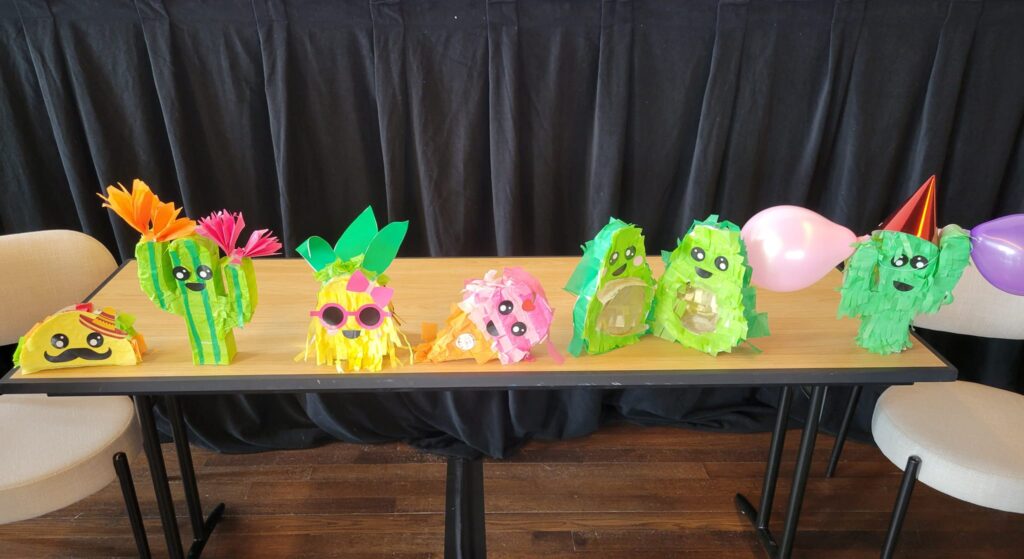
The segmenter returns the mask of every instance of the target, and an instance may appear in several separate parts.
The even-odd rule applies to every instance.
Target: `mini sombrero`
[[[114,309],[106,306],[99,314],[91,314],[91,304],[89,309],[77,309],[85,311],[78,317],[81,324],[94,331],[109,337],[117,339],[125,338],[128,333],[116,327],[116,318]]]

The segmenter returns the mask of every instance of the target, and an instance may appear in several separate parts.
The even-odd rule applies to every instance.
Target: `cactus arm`
[[[258,295],[254,268],[251,258],[245,257],[240,264],[230,264],[230,257],[225,257],[220,261],[221,274],[224,278],[228,308],[228,314],[231,326],[242,327],[251,321],[258,302]]]

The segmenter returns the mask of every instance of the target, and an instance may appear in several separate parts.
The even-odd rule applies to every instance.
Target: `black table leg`
[[[116,452],[112,459],[115,471],[119,482],[137,549],[140,559],[150,559],[151,555],[135,488],[126,454],[122,452]]]
[[[188,558],[196,558],[200,556],[212,532],[222,515],[225,507],[223,503],[218,504],[204,521],[201,503],[194,471],[192,456],[188,440],[188,433],[184,423],[180,403],[177,397],[171,396],[166,398],[168,414],[174,437],[189,515],[193,531],[193,541],[188,554]]]
[[[445,559],[484,559],[486,555],[484,504],[483,462],[481,458],[469,459],[452,457],[447,460],[445,528]]]
[[[136,395],[134,399],[143,437],[144,448],[147,458],[160,514],[162,526],[169,556],[175,559],[183,558],[183,550],[167,476],[159,438],[153,417],[152,408],[153,403],[149,396]]]
[[[735,505],[741,514],[748,519],[755,531],[759,541],[769,556],[774,556],[778,547],[768,527],[770,518],[777,481],[788,421],[792,392],[790,386],[784,386],[781,391],[775,424],[773,429],[767,464],[763,483],[759,509],[755,509],[743,494],[735,495]]]
[[[804,492],[810,467],[820,417],[824,400],[823,395],[825,387],[815,386],[812,390],[808,413],[801,439],[788,506],[782,539],[778,549],[777,559],[788,559],[792,551],[798,524]]]
[[[862,385],[856,385],[852,389],[836,439],[830,456],[828,465],[826,470],[825,477],[832,478],[839,461],[852,419],[856,409],[863,387]]]

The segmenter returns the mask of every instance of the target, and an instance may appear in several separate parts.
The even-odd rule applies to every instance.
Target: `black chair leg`
[[[150,559],[151,555],[138,501],[127,458],[124,452],[116,452],[113,457],[113,464],[121,489],[138,553],[141,559]]]
[[[828,465],[826,470],[825,477],[830,478],[834,475],[845,441],[847,434],[863,388],[861,385],[856,385],[852,389],[836,439],[830,456]]]
[[[905,468],[891,520],[881,554],[881,559],[891,559],[895,550],[902,526],[917,477],[921,462],[920,458],[916,456],[910,456]]]

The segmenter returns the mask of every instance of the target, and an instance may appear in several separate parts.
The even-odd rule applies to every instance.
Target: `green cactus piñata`
[[[258,301],[254,269],[250,258],[243,258],[241,264],[232,264],[227,256],[220,258],[218,246],[212,240],[196,235],[167,242],[141,241],[136,247],[139,284],[150,300],[161,309],[183,317],[186,323],[194,363],[198,365],[224,365],[230,363],[236,352],[233,329],[247,324],[251,319]]]
[[[858,243],[855,251],[846,264],[838,312],[839,316],[861,317],[856,340],[857,344],[873,353],[886,354],[900,352],[911,347],[908,329],[917,314],[936,312],[944,304],[951,302],[951,294],[970,258],[971,245],[968,234],[955,225],[943,229],[938,245],[917,236],[897,231],[877,230],[868,239]]]
[[[140,288],[159,309],[184,317],[194,363],[198,365],[227,365],[237,353],[233,329],[250,323],[258,301],[255,274],[251,257],[276,254],[282,245],[265,229],[253,233],[244,247],[234,246],[244,225],[242,216],[224,211],[215,213],[201,221],[198,227],[193,220],[178,216],[181,210],[170,203],[161,202],[142,180],[134,180],[131,192],[121,185],[108,187],[103,206],[111,209],[143,235],[135,248]],[[224,250],[225,256],[221,258],[218,247]]]

